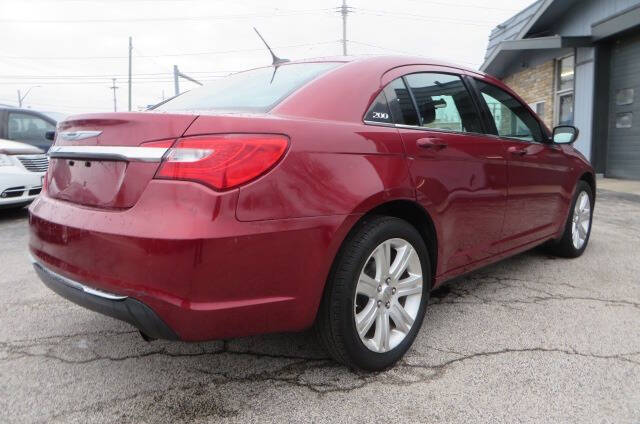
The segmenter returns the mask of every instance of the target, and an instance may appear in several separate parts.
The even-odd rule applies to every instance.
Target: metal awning
[[[530,38],[515,40],[507,40],[500,42],[491,55],[485,62],[480,69],[484,72],[500,77],[505,70],[519,54],[521,51],[532,50],[546,50],[570,48],[581,47],[586,47],[592,45],[592,37],[574,36],[565,37],[556,35],[546,37]]]

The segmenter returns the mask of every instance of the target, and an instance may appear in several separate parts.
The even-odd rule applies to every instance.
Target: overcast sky
[[[180,71],[206,83],[230,72],[270,64],[271,58],[251,28],[256,26],[280,57],[295,59],[341,54],[342,22],[336,8],[342,4],[341,0],[84,0],[0,0],[0,92],[0,103],[16,105],[18,88],[24,92],[35,85],[24,101],[24,106],[34,109],[72,113],[113,110],[112,78],[116,78],[118,111],[127,110],[128,37],[133,36],[133,111],[173,95],[173,65],[179,65]],[[482,63],[490,29],[533,2],[526,0],[347,0],[353,12],[348,15],[348,54],[408,54],[441,59],[476,68]],[[193,88],[193,83],[181,80],[181,90]]]

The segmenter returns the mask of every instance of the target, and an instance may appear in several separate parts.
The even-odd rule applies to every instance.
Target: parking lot
[[[195,344],[155,341],[147,344],[130,325],[84,310],[59,297],[40,283],[27,260],[27,212],[0,211],[0,293],[0,422],[287,422],[291,421],[336,422],[555,422],[640,423],[640,196],[599,191],[590,246],[581,258],[568,260],[554,258],[539,250],[528,252],[449,283],[433,293],[422,330],[405,359],[393,369],[379,374],[355,373],[328,360],[310,334],[286,334]]]

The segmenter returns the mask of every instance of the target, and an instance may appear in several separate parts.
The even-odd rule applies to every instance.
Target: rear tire
[[[335,260],[327,284],[316,322],[316,331],[321,342],[335,360],[350,367],[371,371],[378,371],[389,367],[399,360],[411,346],[422,324],[431,286],[431,270],[427,248],[418,231],[408,222],[394,217],[372,216],[359,223],[344,242]]]
[[[549,245],[550,252],[558,256],[569,258],[576,258],[583,254],[587,246],[590,237],[593,215],[594,196],[590,185],[581,180],[577,184],[574,197],[572,201],[571,206],[562,237],[557,241]]]

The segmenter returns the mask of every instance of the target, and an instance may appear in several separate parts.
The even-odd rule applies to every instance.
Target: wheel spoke
[[[413,248],[407,243],[402,247],[397,250],[397,254],[395,258],[394,262],[391,266],[390,271],[390,276],[396,280],[400,278],[407,268],[409,262],[412,256],[415,252]]]
[[[585,235],[588,231],[589,227],[589,221],[587,220],[581,222],[581,226],[583,230]]]
[[[391,246],[389,242],[387,241],[376,248],[373,255],[375,261],[376,269],[376,280],[382,280],[383,276],[388,275],[389,271],[390,263],[390,252]]]
[[[578,224],[577,228],[577,232],[581,241],[582,240],[586,237],[586,229],[582,224]]]
[[[579,235],[578,231],[574,229],[573,233],[572,234],[572,239],[574,247],[579,248],[580,248],[579,241]]]
[[[398,282],[396,286],[397,291],[396,295],[398,299],[403,297],[422,293],[422,289],[423,281],[421,275],[412,275]]]
[[[357,330],[360,336],[364,337],[371,327],[374,322],[376,321],[378,309],[374,300],[370,300],[362,311],[356,315],[356,324]]]
[[[379,351],[381,352],[385,352],[389,350],[390,328],[389,316],[386,309],[382,308],[376,318],[376,328],[374,337]]]
[[[363,271],[360,275],[356,289],[356,294],[362,294],[370,298],[376,297],[377,292],[377,288],[379,284],[377,281],[367,275]]]
[[[390,316],[395,324],[397,329],[402,332],[406,334],[409,332],[414,322],[414,320],[404,308],[401,304],[396,301],[390,310]]]
[[[587,208],[588,196],[585,194],[587,193],[582,192],[580,196],[580,209],[581,211],[585,209],[586,206]]]

